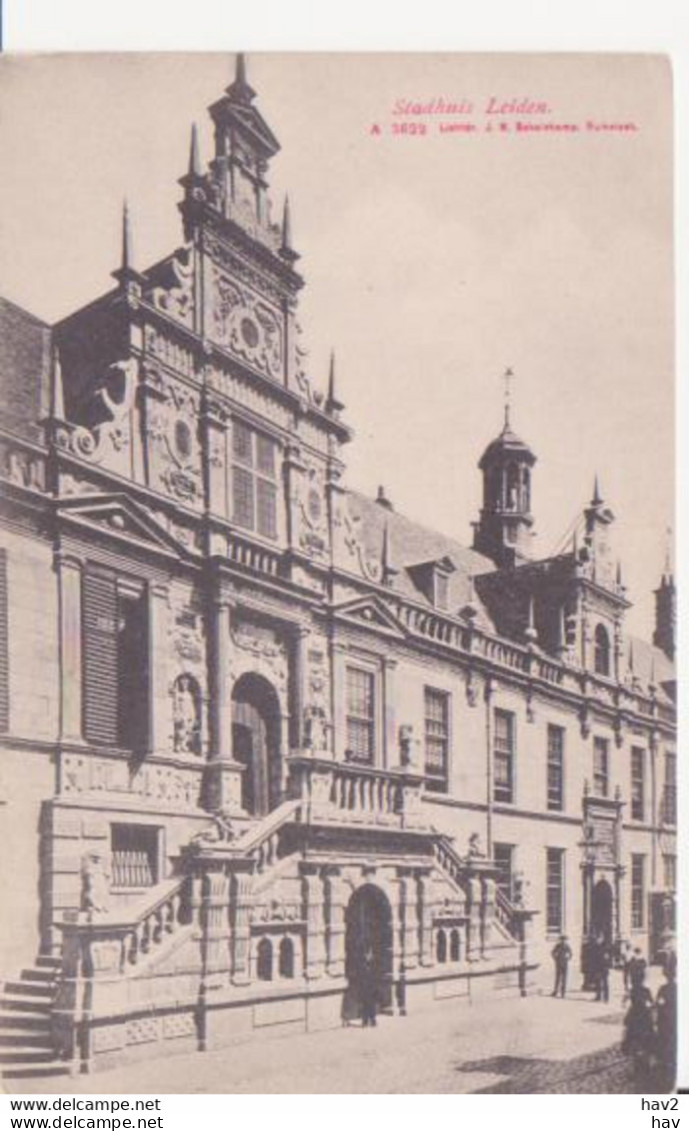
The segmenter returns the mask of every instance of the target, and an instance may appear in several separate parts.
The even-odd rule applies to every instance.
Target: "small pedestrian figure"
[[[398,979],[395,986],[395,993],[397,1009],[400,1016],[407,1016],[406,1003],[406,990],[407,986],[406,979],[406,968],[403,962],[400,966]]]
[[[677,1010],[677,990],[675,978],[675,963],[666,964],[665,982],[658,991],[656,1001],[657,1052],[661,1073],[668,1088],[673,1088],[676,1072]]]
[[[645,979],[647,965],[640,948],[635,947],[629,963],[629,986],[630,992],[636,987],[643,986]]]
[[[596,1001],[609,1002],[609,974],[611,963],[611,955],[610,948],[603,936],[599,936],[596,946]]]
[[[345,989],[343,995],[341,1009],[341,1019],[343,1027],[349,1027],[354,1019],[358,1018],[360,1013],[358,996],[356,986],[350,982]]]
[[[653,998],[651,992],[644,984],[645,972],[631,985],[630,996],[630,1006],[624,1020],[624,1037],[621,1051],[633,1054],[637,1070],[648,1065],[653,1051],[654,1039],[653,1012]]]
[[[376,1026],[377,1022],[376,1016],[377,1012],[377,980],[372,951],[368,951],[364,956],[361,973],[361,993],[362,1023],[363,1027]]]
[[[623,977],[623,985],[625,996],[629,990],[630,980],[630,972],[629,970],[631,958],[631,948],[628,940],[623,940],[620,946],[619,959]]]
[[[555,966],[555,977],[554,988],[552,996],[556,997],[559,996],[564,998],[566,993],[568,968],[569,961],[572,957],[572,951],[568,942],[567,936],[563,934],[560,939],[551,952]]]

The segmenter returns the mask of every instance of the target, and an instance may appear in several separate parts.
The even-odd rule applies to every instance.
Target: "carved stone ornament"
[[[213,280],[212,336],[217,343],[226,347],[253,366],[274,379],[282,377],[283,357],[283,329],[277,312],[248,289],[241,286],[216,269]]]
[[[81,910],[89,914],[105,913],[109,910],[110,898],[110,877],[107,857],[100,852],[95,851],[85,854],[82,860],[81,875],[82,879]]]
[[[173,686],[173,726],[174,732],[173,745],[175,753],[190,753],[198,756],[201,752],[201,695],[198,683],[193,676],[186,673],[177,678]]]

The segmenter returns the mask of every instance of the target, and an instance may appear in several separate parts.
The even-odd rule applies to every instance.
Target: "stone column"
[[[421,966],[432,966],[434,961],[433,948],[433,921],[432,882],[428,876],[421,876],[417,882],[417,899],[419,930],[418,934],[419,944],[419,960]]]
[[[307,738],[304,715],[308,697],[307,681],[308,677],[307,648],[311,630],[309,626],[299,626],[295,631],[293,641],[293,673],[292,708],[293,712],[292,745],[296,748],[302,750],[305,746]]]
[[[206,803],[210,809],[226,812],[241,811],[241,777],[244,767],[234,761],[232,755],[232,713],[230,657],[231,653],[230,626],[233,603],[221,595],[215,601],[211,628],[210,701],[211,742],[207,778]]]
[[[382,747],[382,765],[387,768],[398,764],[396,726],[395,697],[395,690],[394,686],[397,661],[386,657],[383,661],[383,692]]]
[[[221,870],[208,872],[203,879],[201,912],[204,950],[204,990],[217,988],[223,985],[230,966],[229,937],[229,900],[230,884],[229,877]]]
[[[232,877],[232,984],[237,985],[247,985],[250,981],[250,915],[253,899],[251,873],[238,873]]]
[[[484,956],[482,952],[481,911],[481,881],[475,876],[468,880],[468,892],[467,907],[469,918],[467,926],[467,957],[469,961],[475,961]]]
[[[337,977],[343,976],[345,971],[345,911],[349,896],[349,888],[340,875],[328,875],[325,881],[325,906],[327,930],[326,939],[327,961],[327,972],[330,976]]]
[[[315,980],[323,976],[325,963],[325,939],[324,898],[323,883],[320,876],[315,874],[308,874],[302,877],[303,896],[305,916],[307,927],[306,952],[306,976],[308,980]]]
[[[484,953],[490,949],[492,943],[493,927],[495,915],[496,891],[496,883],[493,878],[487,877],[482,880],[482,952]]]
[[[418,966],[420,954],[420,926],[417,901],[416,880],[410,876],[400,878],[400,915],[402,927],[402,942],[403,958],[406,968],[411,969]]]
[[[170,701],[166,665],[168,650],[167,634],[168,598],[168,587],[162,584],[148,583],[148,662],[149,666],[148,687],[148,749],[150,753],[170,751],[171,726],[170,721]]]
[[[218,409],[215,403],[206,399],[204,407],[204,414],[206,473],[207,507],[210,514],[224,517],[228,517],[227,495],[226,442],[225,424],[218,414]]]
[[[60,666],[60,738],[64,741],[82,742],[82,640],[81,607],[82,596],[81,563],[77,558],[63,553],[57,553],[56,560],[59,594]]]
[[[333,697],[332,709],[333,729],[333,739],[332,743],[334,758],[343,761],[347,743],[346,724],[346,662],[347,650],[343,645],[335,643],[332,650],[332,675]]]

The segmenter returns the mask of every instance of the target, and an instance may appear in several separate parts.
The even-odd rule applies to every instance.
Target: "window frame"
[[[565,808],[565,739],[566,731],[564,727],[558,724],[548,723],[547,730],[546,792],[546,806],[549,812],[562,812]],[[551,773],[556,767],[559,778],[559,790],[556,798],[552,784]],[[557,734],[559,738],[558,761],[556,765],[553,755],[552,737]]]
[[[632,746],[630,754],[630,820],[641,822],[645,821],[646,809],[645,770],[646,766],[646,749],[639,746]]]
[[[447,793],[449,789],[451,745],[451,694],[442,689],[425,684],[423,689],[424,727],[424,767],[425,787],[433,792]],[[443,749],[443,767],[441,773],[429,768],[428,754],[429,741],[441,744]],[[442,704],[442,720],[432,719],[429,710],[429,702],[434,699],[437,704]],[[431,725],[442,728],[434,734],[428,733]]]
[[[645,930],[646,922],[646,854],[634,853],[631,856],[630,879],[630,930],[635,931]]]
[[[605,799],[609,797],[610,781],[610,742],[605,736],[595,735],[593,741],[593,795],[597,797]],[[597,766],[597,753],[605,754],[602,773]],[[599,780],[603,782],[603,789],[599,789],[597,784]]]
[[[504,842],[493,842],[493,861],[498,871],[496,882],[497,889],[507,898],[508,902],[513,903],[515,871],[514,865],[516,845]],[[499,860],[500,855],[507,861],[507,868],[503,867]]]
[[[546,846],[545,904],[546,934],[550,936],[562,934],[565,929],[566,915],[565,890],[565,848]],[[554,892],[557,899],[558,913],[556,919],[551,916],[551,896]],[[556,883],[552,881],[551,865],[556,865],[557,869]]]
[[[376,671],[370,667],[348,659],[345,665],[345,750],[347,761],[364,766],[375,766],[378,747],[377,722],[378,691]],[[352,708],[350,675],[364,676],[370,691],[370,710],[367,714],[359,713]],[[352,732],[349,725],[353,723],[357,727],[367,726],[369,737],[369,756],[364,759],[356,753],[350,740]]]
[[[676,827],[677,823],[677,758],[676,751],[666,751],[664,757],[664,776],[662,810],[662,823]]]
[[[516,716],[514,712],[496,706],[493,717],[493,802],[500,804],[514,804],[516,796],[515,779],[516,747]],[[498,749],[498,719],[503,719],[507,722],[509,735],[508,748]],[[506,775],[507,786],[498,780],[497,767],[502,760],[508,771]]]
[[[611,662],[612,650],[610,632],[604,623],[600,622],[596,626],[593,639],[594,657],[594,673],[605,678],[609,678],[611,674]]]
[[[239,417],[233,417],[231,424],[230,456],[231,486],[230,494],[232,523],[241,529],[273,542],[279,540],[279,441]],[[239,494],[241,484],[243,500]]]

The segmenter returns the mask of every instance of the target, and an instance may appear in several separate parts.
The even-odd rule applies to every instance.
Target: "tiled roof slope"
[[[409,568],[448,557],[456,568],[448,577],[448,612],[454,616],[471,601],[477,608],[476,622],[491,631],[495,630],[491,619],[475,592],[471,579],[475,575],[491,571],[496,568],[490,559],[442,534],[415,522],[358,492],[348,491],[350,516],[361,519],[357,524],[357,534],[364,547],[366,557],[379,561],[382,550],[385,526],[388,531],[389,564],[396,571],[393,583],[394,591],[415,601],[432,607],[429,599],[414,582],[408,571]]]

